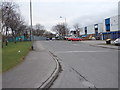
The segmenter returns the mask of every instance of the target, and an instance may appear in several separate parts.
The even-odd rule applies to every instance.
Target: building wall
[[[118,11],[119,15],[118,15],[104,19],[103,18],[103,23],[99,23],[97,24],[97,23],[92,25],[86,26],[87,28],[87,35],[90,34],[95,34],[95,36],[96,38],[100,36],[101,39],[104,40],[108,38],[112,39],[116,39],[116,38],[120,37],[120,3],[119,1],[119,5],[118,8],[119,6]],[[80,29],[83,31],[79,34],[81,35],[85,35],[85,27],[84,27]],[[97,27],[99,28],[97,29],[96,30],[96,25],[99,25]]]
[[[99,23],[98,26],[98,33],[100,33],[104,31],[103,27],[103,23]]]
[[[111,17],[110,20],[110,31],[118,31],[118,16],[113,16],[115,17]]]
[[[80,35],[85,35],[85,27],[80,28],[81,32],[80,31]]]
[[[106,19],[110,19],[110,32],[114,31],[118,31],[118,17],[120,20],[120,17],[117,16],[119,15],[108,18],[104,19],[103,24],[103,32],[106,32],[107,30],[107,28]],[[108,22],[107,21],[107,23],[108,23]]]
[[[118,31],[120,31],[120,15],[118,15]]]
[[[120,28],[120,24],[119,23],[120,19],[120,15],[116,15],[118,16],[114,16],[106,19],[108,19],[109,19],[109,22],[108,22],[110,26],[110,31],[107,31],[107,30],[106,26],[107,28],[106,20],[105,18],[104,22],[104,26],[103,24],[104,28],[104,32],[102,34],[103,38],[102,36],[103,40],[104,40],[109,38],[114,40],[115,39],[119,37],[120,37],[120,30],[119,32]]]
[[[92,25],[86,26],[87,28],[87,34],[95,34],[95,29],[94,24]],[[98,33],[100,33],[104,31],[103,28],[103,23],[98,23]],[[80,35],[84,35],[85,33],[85,27],[82,27],[81,30]]]
[[[87,34],[95,34],[94,25],[90,25],[88,26],[87,27]]]
[[[118,29],[120,32],[120,0],[118,3]]]

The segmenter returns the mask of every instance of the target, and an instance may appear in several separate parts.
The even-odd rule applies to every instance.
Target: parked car
[[[63,36],[59,36],[54,38],[56,38],[56,40],[64,40],[64,37]]]
[[[68,41],[82,41],[82,39],[78,37],[70,37],[69,36]]]
[[[52,40],[55,40],[55,38],[52,38]]]
[[[46,38],[46,40],[50,40],[50,38]]]
[[[68,40],[69,37],[70,39],[71,35],[67,35],[69,36],[66,36],[65,35],[64,40]]]
[[[115,46],[116,45],[120,45],[120,37],[118,38],[114,41]]]

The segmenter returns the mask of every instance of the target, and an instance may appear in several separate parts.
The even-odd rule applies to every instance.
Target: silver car
[[[118,38],[114,41],[115,46],[116,45],[120,45],[120,37]]]

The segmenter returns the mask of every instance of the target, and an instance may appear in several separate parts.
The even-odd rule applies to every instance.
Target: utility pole
[[[31,50],[32,49],[33,50],[34,49],[33,44],[33,38],[34,40],[33,36],[33,32],[32,21],[32,4],[31,0],[30,1],[30,22],[31,26],[30,35],[30,39],[32,42]]]

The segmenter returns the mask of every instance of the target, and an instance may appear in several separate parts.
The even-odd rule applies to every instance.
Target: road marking
[[[82,52],[85,53],[83,52],[88,53],[101,52],[112,52],[110,51],[59,51],[55,53],[80,53]]]
[[[74,44],[72,45],[79,46],[79,44],[78,44]]]

